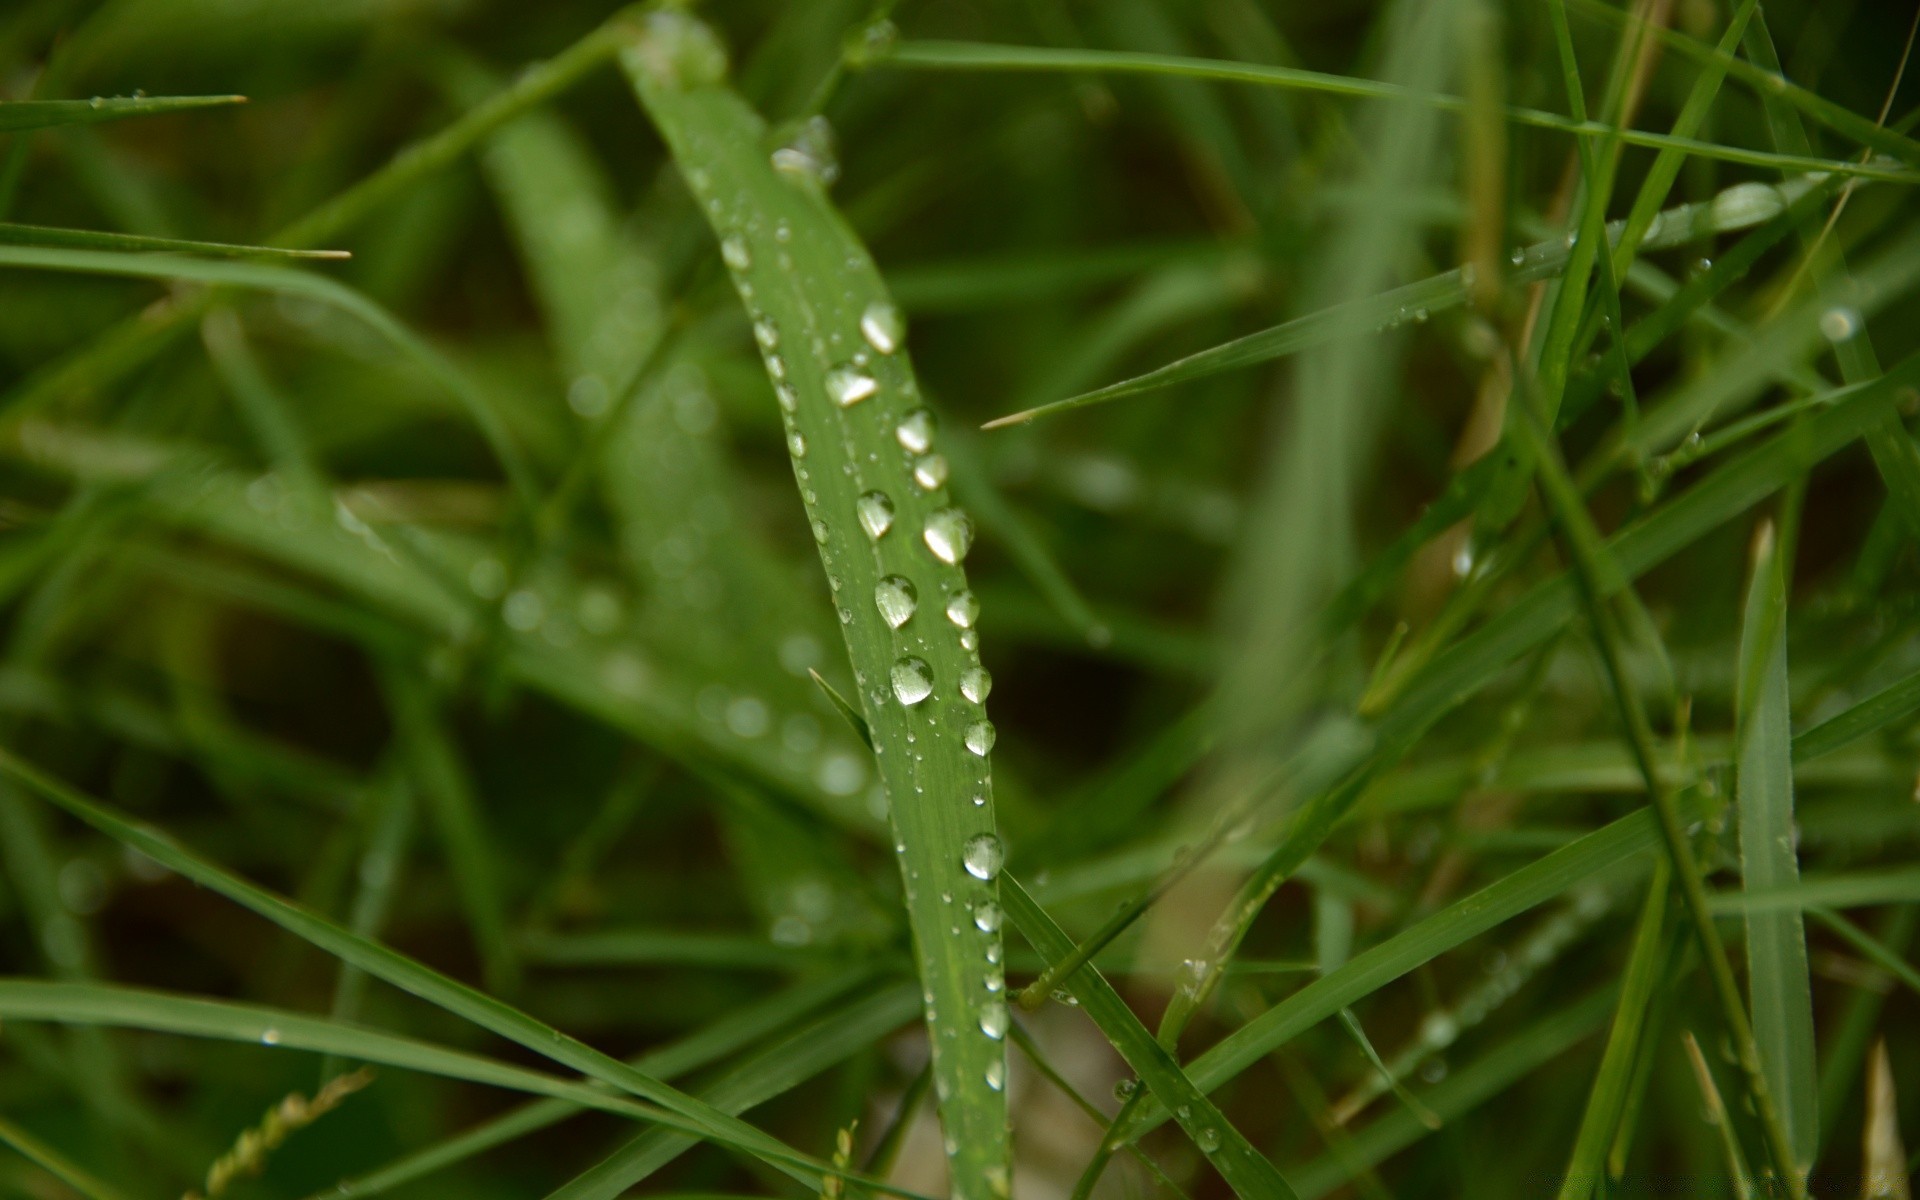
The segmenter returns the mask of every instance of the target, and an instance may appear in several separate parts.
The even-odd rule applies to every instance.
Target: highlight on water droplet
[[[913,706],[927,699],[933,692],[933,675],[929,664],[923,659],[916,656],[904,656],[896,661],[891,670],[891,681],[896,696],[903,705]]]
[[[998,1092],[1004,1087],[1005,1079],[1005,1068],[1003,1062],[996,1059],[988,1064],[984,1072],[984,1081],[989,1089]]]
[[[895,431],[897,441],[906,450],[915,454],[925,454],[932,447],[936,426],[936,419],[930,409],[922,407],[914,410],[902,418]]]
[[[830,369],[825,376],[825,385],[830,397],[841,407],[850,407],[875,394],[879,386],[872,375],[852,364],[841,364]]]
[[[895,515],[894,503],[883,491],[871,490],[861,495],[856,502],[856,510],[860,522],[870,538],[877,540],[891,528]]]
[[[923,539],[930,550],[942,561],[950,565],[956,565],[964,559],[970,548],[973,536],[971,520],[962,509],[946,506],[928,515],[923,530]]]
[[[977,599],[969,589],[962,589],[949,598],[945,611],[950,622],[962,629],[972,629],[977,619],[980,607]]]
[[[721,251],[723,260],[730,269],[737,272],[743,272],[750,269],[752,262],[751,252],[745,239],[736,233],[725,237],[721,243]]]
[[[788,432],[788,441],[789,453],[795,458],[804,458],[807,452],[807,444],[804,437],[798,430]]]
[[[900,575],[887,575],[875,584],[875,602],[878,610],[891,628],[898,629],[911,619],[917,609],[917,590],[911,581]]]
[[[984,703],[992,687],[992,677],[984,668],[976,666],[966,669],[960,677],[960,690],[965,698],[977,704]]]
[[[963,866],[969,875],[983,881],[990,881],[996,877],[1004,863],[1004,848],[1000,839],[993,833],[987,832],[971,836],[963,845]]]
[[[790,176],[811,181],[823,186],[829,186],[837,180],[839,173],[834,132],[826,117],[816,114],[800,124],[784,144],[771,153],[770,162],[775,169]]]
[[[977,756],[984,757],[992,750],[998,735],[991,721],[981,720],[972,723],[966,728],[963,741],[968,750]]]
[[[891,355],[898,350],[904,338],[905,330],[904,320],[898,307],[886,300],[880,299],[868,304],[861,317],[860,326],[863,337],[873,349],[882,354]]]
[[[1822,334],[1831,342],[1838,343],[1849,340],[1859,333],[1863,323],[1860,313],[1854,308],[1842,305],[1829,308],[1819,317],[1819,327]]]
[[[914,481],[924,490],[931,491],[943,486],[948,476],[948,462],[942,454],[932,453],[923,456],[916,461],[913,470]]]

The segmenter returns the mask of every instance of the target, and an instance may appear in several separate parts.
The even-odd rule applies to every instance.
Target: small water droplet
[[[1125,1103],[1133,1098],[1137,1093],[1140,1085],[1137,1079],[1124,1079],[1117,1082],[1112,1089],[1114,1098],[1121,1103]]]
[[[968,874],[980,880],[990,881],[996,877],[1004,863],[1004,848],[999,838],[991,832],[973,835],[965,842],[963,848],[963,865]]]
[[[797,408],[798,398],[796,390],[789,384],[782,382],[775,385],[776,396],[782,409],[788,413],[794,413]]]
[[[913,470],[914,481],[924,490],[931,491],[943,486],[948,476],[948,463],[943,455],[935,453],[925,455],[916,461]]]
[[[917,607],[917,590],[911,581],[899,575],[887,575],[875,584],[875,603],[879,611],[891,628],[898,629],[913,617]]]
[[[800,124],[786,142],[770,154],[771,165],[777,170],[790,176],[829,186],[838,178],[839,170],[832,127],[825,116],[815,115]]]
[[[1511,252],[1509,256],[1509,260],[1511,264],[1517,266],[1521,265],[1525,262],[1527,257],[1525,249],[1520,247],[1515,247]]]
[[[984,1081],[990,1090],[998,1092],[1004,1087],[1005,1077],[1005,1068],[1003,1062],[996,1059],[988,1064],[984,1072]]]
[[[277,1045],[281,1043],[282,1036],[279,1030],[275,1028],[268,1028],[261,1033],[260,1042],[264,1045]]]
[[[1009,1025],[1009,1013],[1005,1003],[998,1000],[989,1002],[981,1008],[979,1019],[980,1030],[989,1038],[997,1041],[1005,1038]]]
[[[913,410],[904,417],[895,429],[896,439],[903,448],[914,454],[925,454],[932,447],[936,426],[936,420],[931,410],[923,407]]]
[[[971,667],[964,671],[960,678],[960,689],[965,698],[977,704],[984,703],[992,687],[992,676],[982,667]]]
[[[1219,1131],[1211,1127],[1205,1127],[1198,1130],[1194,1136],[1195,1143],[1202,1153],[1211,1155],[1219,1151],[1222,1141]]]
[[[1825,310],[1819,319],[1820,332],[1829,340],[1837,344],[1849,340],[1858,334],[1862,326],[1862,318],[1857,310],[1847,306],[1836,306]]]
[[[977,620],[980,605],[974,595],[969,589],[963,589],[950,597],[945,609],[948,619],[956,626],[962,629],[971,629]]]
[[[856,502],[856,510],[861,524],[871,538],[877,540],[890,529],[895,517],[895,508],[890,498],[883,491],[873,490],[861,495]]]
[[[813,535],[817,543],[823,545],[827,542],[830,532],[827,523],[822,519],[816,517],[811,520],[810,524]]]
[[[950,565],[956,565],[964,559],[970,548],[973,536],[973,530],[970,518],[960,508],[946,507],[934,511],[927,517],[923,530],[923,539],[930,550],[942,561]]]
[[[973,920],[976,928],[985,933],[995,933],[1002,927],[1003,911],[996,901],[989,899],[982,899],[973,906]]]
[[[804,437],[798,430],[788,432],[788,440],[789,453],[795,458],[805,458],[807,451],[807,444]]]
[[[738,272],[745,272],[751,268],[752,260],[751,252],[745,239],[736,233],[723,238],[721,245],[722,259],[731,270]]]
[[[972,803],[974,807],[984,807],[987,802],[987,798],[983,795],[976,794],[972,799]]]
[[[903,705],[912,706],[924,701],[933,692],[933,677],[931,668],[925,660],[916,656],[904,656],[896,661],[891,669],[891,679],[895,695]]]
[[[877,382],[871,374],[851,364],[840,364],[827,371],[825,383],[829,396],[841,407],[850,407],[875,394],[879,388]]]
[[[753,323],[753,330],[756,340],[763,349],[770,351],[778,347],[780,340],[778,328],[770,319],[762,318]]]
[[[969,751],[977,756],[984,757],[990,752],[994,745],[997,737],[996,731],[991,722],[984,720],[972,722],[966,729],[964,735],[964,743]]]
[[[865,308],[860,321],[861,334],[872,348],[883,355],[891,355],[897,351],[903,340],[905,331],[903,318],[899,309],[889,301],[883,299],[874,301]]]

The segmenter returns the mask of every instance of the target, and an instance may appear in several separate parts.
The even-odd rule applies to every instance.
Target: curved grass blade
[[[1749,895],[1798,883],[1786,640],[1786,551],[1774,539],[1771,524],[1762,526],[1747,597],[1739,651],[1736,716],[1737,808],[1742,886]],[[1812,1168],[1818,1140],[1817,1098],[1813,1014],[1804,922],[1798,910],[1748,910],[1745,919],[1749,993],[1753,1026],[1760,1055],[1788,1133],[1797,1166],[1803,1174]]]
[[[225,243],[140,235],[135,234],[0,222],[0,244],[139,252],[156,252],[223,257],[336,260],[352,258],[350,251],[325,249],[298,249]]]
[[[926,1003],[936,1083],[956,1194],[1006,1196],[1011,1188],[1005,1083],[1004,1004],[994,880],[1004,855],[994,825],[987,755],[995,735],[981,708],[990,682],[977,660],[976,607],[960,566],[972,539],[972,522],[946,499],[946,465],[902,347],[905,329],[870,257],[825,197],[817,163],[802,150],[782,147],[769,159],[764,121],[725,85],[725,51],[706,27],[684,13],[653,13],[622,58],[642,105],[664,138],[712,227],[754,327],[782,407],[793,468],[831,586],[886,791]]]
[[[0,134],[79,124],[88,124],[213,107],[223,107],[248,103],[242,95],[209,95],[205,96],[117,97],[96,97],[86,100],[0,101]]]
[[[51,803],[109,837],[135,849],[181,875],[246,907],[322,950],[386,982],[563,1065],[656,1104],[689,1123],[706,1137],[765,1159],[810,1184],[824,1177],[827,1168],[812,1164],[801,1170],[789,1165],[804,1159],[774,1138],[580,1042],[502,1002],[384,946],[361,937],[274,894],[249,883],[180,846],[173,838],[144,824],[129,820],[0,748],[0,771]]]
[[[1295,1197],[1294,1191],[1274,1165],[1258,1152],[1194,1083],[1090,962],[1065,975],[1065,984],[1147,1088],[1177,1120],[1190,1139],[1240,1197]],[[1012,877],[1001,882],[1008,915],[1025,938],[1050,962],[1073,952],[1075,943]]]
[[[1278,66],[1137,52],[1047,48],[954,41],[903,41],[870,61],[877,65],[943,70],[1149,74],[1279,87],[1341,96],[1395,99],[1428,105],[1450,112],[1466,113],[1469,101],[1461,97],[1417,90],[1379,81]],[[1595,138],[1615,138],[1626,145],[1673,150],[1706,159],[1791,170],[1832,172],[1909,183],[1920,182],[1920,173],[1903,167],[1859,164],[1804,155],[1756,151],[1688,138],[1649,133],[1592,120],[1576,120],[1537,109],[1508,105],[1499,110],[1513,123]]]
[[[1092,391],[989,421],[985,428],[999,428],[1284,357],[1352,331],[1386,328],[1423,312],[1430,314],[1465,304],[1472,288],[1467,268],[1456,268],[1406,285],[1323,309],[1187,356],[1153,370]],[[1738,184],[1712,199],[1661,211],[1640,243],[1642,250],[1658,250],[1725,233],[1748,229],[1772,219],[1818,183],[1801,178],[1776,185]],[[1539,241],[1523,248],[1507,279],[1516,286],[1554,277],[1567,266],[1572,251],[1562,237]],[[1625,219],[1605,226],[1610,244],[1616,244],[1628,228]]]

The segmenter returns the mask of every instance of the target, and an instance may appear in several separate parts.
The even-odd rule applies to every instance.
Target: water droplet
[[[1459,1030],[1456,1021],[1446,1012],[1436,1011],[1427,1015],[1420,1028],[1420,1036],[1429,1046],[1440,1047],[1448,1045],[1457,1038]]]
[[[965,698],[977,704],[984,703],[992,687],[992,677],[985,669],[977,666],[966,669],[960,677],[960,690]]]
[[[732,271],[741,272],[749,270],[752,262],[751,252],[746,241],[740,235],[734,234],[722,239],[721,250],[723,261]]]
[[[839,170],[832,127],[824,116],[816,115],[799,124],[786,143],[772,152],[769,160],[775,169],[790,176],[829,186],[838,178]]]
[[[1785,199],[1775,186],[1759,182],[1747,182],[1733,185],[1717,194],[1710,204],[1710,218],[1716,229],[1723,231],[1754,225],[1771,219],[1786,209]]]
[[[982,899],[973,906],[973,920],[976,928],[985,933],[995,933],[1001,928],[1003,920],[1003,911],[996,901],[989,899]]]
[[[1521,265],[1526,261],[1527,255],[1524,248],[1517,247],[1512,250],[1509,256],[1509,260],[1511,264],[1517,266]]]
[[[1004,848],[999,838],[994,833],[980,833],[969,838],[963,846],[963,865],[968,874],[980,880],[990,881],[996,877],[1004,862]]]
[[[277,1045],[281,1043],[282,1037],[280,1031],[275,1028],[268,1028],[261,1033],[260,1042],[264,1045]]]
[[[948,618],[954,625],[962,629],[972,629],[979,614],[979,603],[971,590],[963,589],[950,598],[945,610]]]
[[[905,416],[895,430],[897,440],[903,448],[914,454],[924,454],[932,447],[936,424],[936,420],[931,410],[923,407],[914,410]]]
[[[1820,332],[1829,340],[1836,343],[1847,341],[1860,333],[1863,319],[1857,310],[1846,306],[1836,306],[1825,310],[1819,319]]]
[[[874,301],[865,308],[860,321],[861,334],[872,348],[881,354],[890,355],[896,352],[904,339],[905,327],[900,310],[892,303],[884,299]]]
[[[1006,1003],[996,1000],[988,1003],[981,1008],[979,1019],[980,1030],[989,1038],[997,1041],[1005,1038],[1009,1025],[1009,1015]]]
[[[777,398],[782,409],[788,413],[796,412],[798,400],[797,391],[790,385],[783,382],[777,384],[775,388]]]
[[[904,656],[895,662],[891,670],[891,679],[895,695],[903,705],[912,706],[925,700],[933,692],[933,677],[931,669],[925,660],[915,656]]]
[[[1137,1079],[1124,1079],[1117,1082],[1112,1089],[1114,1098],[1121,1103],[1125,1103],[1133,1098],[1137,1093],[1140,1085]]]
[[[971,723],[966,729],[964,735],[964,743],[969,751],[977,756],[984,757],[990,752],[994,745],[997,737],[996,731],[991,722],[983,720]]]
[[[996,1059],[988,1064],[984,1073],[984,1080],[989,1089],[998,1092],[1004,1087],[1005,1077],[1005,1068],[1003,1062]]]
[[[829,395],[840,407],[849,407],[875,394],[878,389],[878,384],[872,375],[852,364],[842,364],[829,369],[824,382]]]
[[[778,328],[770,319],[762,318],[753,323],[753,330],[756,340],[763,349],[770,351],[778,347],[780,340]]]
[[[895,517],[895,508],[890,498],[883,491],[873,490],[861,495],[856,502],[856,511],[861,524],[871,538],[877,540],[890,529]]]
[[[827,542],[830,532],[827,523],[822,519],[816,517],[811,520],[810,524],[813,535],[817,543],[823,545]]]
[[[1451,566],[1454,576],[1458,579],[1465,579],[1471,574],[1475,561],[1474,547],[1471,538],[1464,538],[1456,549],[1451,562]]]
[[[1198,1130],[1194,1136],[1195,1143],[1202,1153],[1210,1155],[1219,1151],[1222,1141],[1219,1131],[1211,1127],[1205,1127]]]
[[[936,510],[927,517],[923,532],[923,539],[930,550],[942,561],[950,565],[956,565],[964,559],[971,545],[973,530],[970,518],[959,508],[947,507]]]
[[[923,490],[932,491],[944,485],[948,475],[948,463],[943,455],[935,453],[926,455],[917,460],[913,469],[914,480]]]
[[[645,19],[645,34],[633,46],[649,77],[666,86],[680,88],[717,84],[726,78],[728,68],[727,54],[724,46],[706,24],[680,10],[667,9],[650,12]]]
[[[972,803],[974,807],[984,807],[987,802],[987,798],[983,795],[976,794],[972,799]]]
[[[796,430],[788,432],[788,444],[791,455],[795,458],[805,458],[807,451],[807,444],[802,434]]]
[[[879,611],[891,628],[898,629],[913,617],[917,607],[917,590],[911,581],[899,575],[887,575],[875,584],[875,603]]]

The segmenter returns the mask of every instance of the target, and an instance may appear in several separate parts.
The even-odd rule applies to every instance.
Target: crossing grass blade
[[[1065,975],[1064,982],[1150,1092],[1177,1121],[1195,1145],[1241,1198],[1293,1198],[1296,1193],[1272,1163],[1259,1153],[1182,1070],[1169,1051],[1157,1041],[1090,962]],[[1009,876],[1001,884],[1009,917],[1031,943],[1047,960],[1057,960],[1074,950],[1074,942],[1031,897],[1018,881]]]
[[[247,98],[239,95],[209,95],[205,96],[140,96],[98,97],[86,100],[50,100],[0,101],[0,133],[15,133],[53,127],[114,121],[132,117],[149,116],[247,103]]]
[[[579,1042],[487,994],[444,975],[386,947],[367,940],[242,879],[183,848],[169,836],[123,817],[0,749],[0,770],[42,799],[157,862],[251,910],[349,964],[543,1056],[659,1106],[713,1140],[762,1158],[810,1183],[823,1177],[822,1170],[792,1165],[806,1160],[773,1138]]]
[[[1798,880],[1788,685],[1786,573],[1789,538],[1777,543],[1770,523],[1758,535],[1739,646],[1736,807],[1738,815],[1742,887],[1749,895],[1793,886]],[[1754,1034],[1772,1090],[1778,1101],[1800,1172],[1811,1171],[1817,1149],[1818,1123],[1813,1014],[1805,929],[1798,911],[1748,910],[1746,917],[1746,957]]]
[[[995,734],[982,709],[988,681],[979,664],[974,606],[961,565],[973,537],[971,519],[948,502],[932,412],[925,407],[902,347],[905,329],[869,255],[825,197],[826,169],[805,144],[769,148],[765,122],[725,85],[726,52],[709,28],[681,12],[652,13],[621,57],[641,103],[666,142],[712,229],[755,329],[780,406],[793,469],[832,591],[887,797],[926,1002],[935,1076],[954,1187],[961,1196],[1007,1195],[1011,1186],[1005,1086],[1005,1023],[994,878],[1005,855],[994,826],[988,757]]]
[[[342,260],[352,258],[349,251],[255,246],[142,235],[110,231],[89,230],[0,222],[0,244],[10,244],[85,249],[203,255],[207,256],[282,259]]]

